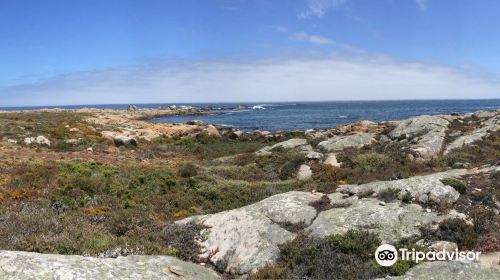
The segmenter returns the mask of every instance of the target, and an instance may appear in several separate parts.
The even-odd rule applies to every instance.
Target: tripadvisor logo
[[[375,252],[375,258],[377,263],[382,266],[387,267],[394,265],[398,259],[414,261],[416,263],[423,261],[453,261],[451,260],[460,261],[479,261],[480,252],[470,251],[458,251],[458,248],[454,251],[448,251],[444,249],[436,252],[432,251],[427,252],[417,251],[413,248],[410,250],[406,248],[400,248],[397,250],[394,246],[387,244],[383,244],[378,247]]]

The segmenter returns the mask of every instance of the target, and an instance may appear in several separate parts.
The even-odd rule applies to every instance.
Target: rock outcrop
[[[412,199],[418,202],[423,203],[433,202],[439,204],[444,202],[447,203],[453,203],[458,199],[460,194],[453,187],[443,184],[440,180],[447,177],[458,177],[467,174],[467,170],[463,169],[458,169],[421,176],[415,176],[410,178],[390,181],[380,181],[357,185],[344,185],[338,188],[336,191],[352,195],[357,195],[362,193],[373,192],[372,196],[377,197],[381,192],[393,190],[398,192],[397,196],[400,200],[407,194],[411,195]]]
[[[255,154],[259,156],[269,155],[273,153],[271,152],[276,149],[296,150],[296,151],[301,153],[305,155],[307,155],[312,152],[313,152],[313,148],[309,145],[306,139],[300,138],[295,138],[282,142],[278,143],[274,145],[265,147],[256,152]]]
[[[27,145],[35,145],[46,146],[50,146],[51,144],[50,140],[45,137],[45,136],[40,135],[35,138],[36,137],[28,137],[24,139],[24,144]]]
[[[358,134],[345,136],[335,136],[319,143],[318,148],[326,152],[331,152],[342,151],[343,149],[351,147],[356,148],[360,148],[367,145],[371,144],[375,141],[374,134],[368,133],[362,133]]]
[[[480,116],[484,116],[491,117],[484,122],[481,127],[476,129],[471,132],[461,136],[457,138],[448,145],[444,150],[444,154],[448,154],[451,151],[455,149],[470,145],[477,141],[481,140],[489,135],[491,131],[495,131],[500,130],[500,112],[486,112],[484,113],[476,113]]]
[[[434,212],[427,213],[419,204],[408,204],[402,205],[398,202],[392,203],[381,203],[381,201],[375,198],[368,198],[358,199],[357,197],[349,198],[339,198],[337,193],[328,196],[335,207],[331,209],[321,212],[311,225],[306,229],[312,235],[320,238],[333,234],[343,234],[352,229],[365,229],[377,233],[384,242],[394,243],[404,238],[418,236],[420,235],[420,226],[436,224],[445,219],[455,217],[465,217],[453,211],[446,215],[439,215]]]
[[[27,252],[9,251],[0,251],[0,279],[24,280],[25,279],[58,279],[62,280],[85,279],[197,279],[221,279],[220,275],[209,269],[193,263],[185,262],[169,256],[132,256],[113,258],[101,258],[87,257],[72,255],[61,255],[43,254]]]
[[[500,279],[500,269],[482,268],[478,263],[454,261],[435,261],[433,262],[424,262],[410,269],[405,275],[396,277],[387,277],[384,279],[401,280],[415,280],[420,279],[425,280],[429,279],[442,280],[450,279],[461,280],[471,280],[469,279],[481,280]]]
[[[280,251],[277,246],[295,238],[296,234],[286,229],[286,225],[310,225],[317,215],[317,211],[311,204],[319,201],[324,197],[322,193],[289,192],[270,197],[254,204],[240,208],[215,214],[191,217],[177,222],[181,224],[192,222],[210,227],[202,235],[207,237],[201,244],[203,251],[201,258],[207,258],[212,264],[225,263],[225,271],[229,273],[240,274],[248,273],[264,266],[268,263],[278,259]]]
[[[311,169],[310,166],[306,165],[307,164],[302,164],[299,168],[298,172],[297,173],[297,178],[300,180],[306,180],[312,177],[312,173],[313,174]]]
[[[389,137],[394,140],[403,140],[408,141],[410,149],[420,157],[423,158],[430,158],[440,153],[445,139],[447,128],[449,125],[449,121],[441,117],[424,115],[402,121],[398,126],[389,133]]]

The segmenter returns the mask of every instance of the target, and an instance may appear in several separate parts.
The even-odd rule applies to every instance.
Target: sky
[[[0,0],[0,106],[141,103],[298,101],[408,99],[453,99],[500,98],[500,1],[490,0],[202,0]]]

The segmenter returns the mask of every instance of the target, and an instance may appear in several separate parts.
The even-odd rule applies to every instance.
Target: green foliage
[[[393,189],[389,188],[389,189],[382,191],[378,193],[378,198],[383,201],[386,202],[391,202],[397,199],[400,192],[400,190],[398,189]]]
[[[383,154],[373,153],[368,153],[366,154],[361,154],[355,157],[353,161],[356,167],[360,168],[361,170],[366,171],[372,172],[377,170],[382,169],[386,166],[389,161],[389,160],[387,156]]]
[[[198,167],[195,165],[191,163],[186,163],[179,167],[178,172],[179,176],[186,178],[193,177],[197,175],[198,173]]]
[[[478,239],[478,236],[474,229],[472,225],[467,224],[467,222],[459,218],[454,218],[452,219],[448,219],[441,222],[437,230],[432,230],[428,228],[423,228],[422,230],[424,238],[428,240],[435,241],[442,240],[449,241],[457,243],[459,249],[464,250],[469,250],[474,249]]]
[[[170,248],[174,249],[175,256],[183,260],[189,261],[190,260],[195,260],[195,257],[201,253],[201,249],[199,244],[197,240],[202,240],[201,231],[207,227],[202,225],[193,223],[188,223],[183,225],[177,224],[172,224],[167,226],[163,231],[163,237],[166,243]]]
[[[447,177],[449,178],[444,178],[440,180],[444,185],[448,185],[452,187],[456,190],[461,194],[466,194],[466,185],[464,181],[455,178]]]
[[[373,254],[380,243],[380,241],[376,235],[366,232],[350,230],[344,235],[332,235],[322,239],[309,238],[301,236],[292,241],[281,246],[281,250],[283,259],[282,262],[286,264],[287,270],[285,274],[285,278],[302,279],[306,278],[315,279],[364,279],[376,277],[379,272],[373,268],[374,259]]]

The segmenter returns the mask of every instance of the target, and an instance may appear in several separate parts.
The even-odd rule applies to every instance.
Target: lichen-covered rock
[[[274,149],[278,149],[295,150],[305,155],[306,155],[313,151],[312,147],[308,144],[306,139],[300,138],[295,138],[285,141],[281,142],[274,145],[265,147],[256,152],[255,154],[259,156],[270,155]]]
[[[494,115],[492,117],[485,121],[481,127],[476,129],[471,132],[457,138],[448,145],[445,149],[444,154],[448,154],[451,151],[455,149],[470,145],[477,141],[481,140],[489,135],[491,131],[495,131],[500,130],[500,113],[494,112],[489,112]],[[490,114],[487,115],[490,116]]]
[[[310,166],[303,164],[299,167],[299,169],[297,173],[297,179],[302,180],[306,180],[312,177],[312,173],[313,174],[311,169]]]
[[[398,190],[398,198],[402,200],[405,195],[410,194],[412,199],[418,202],[424,203],[433,202],[438,204],[443,202],[448,203],[453,203],[459,198],[460,194],[453,187],[443,184],[440,180],[447,177],[458,177],[467,174],[467,170],[463,169],[457,169],[423,176],[416,176],[404,179],[389,181],[380,181],[357,185],[342,185],[336,191],[353,195],[366,192],[373,191],[373,197],[384,191],[393,190]]]
[[[358,134],[345,136],[334,136],[327,140],[323,141],[318,144],[318,148],[322,149],[324,151],[330,152],[341,151],[346,148],[352,147],[355,148],[360,148],[367,145],[371,144],[375,141],[374,134],[368,133],[362,133]]]
[[[340,167],[341,165],[338,161],[335,153],[329,153],[327,157],[324,162],[324,164],[333,166],[334,167]]]
[[[375,198],[369,198],[357,199],[357,197],[352,197],[344,200],[348,203],[343,207],[338,205],[341,201],[337,194],[330,199],[334,202],[334,208],[321,212],[310,226],[306,229],[313,236],[322,238],[332,234],[343,234],[352,229],[368,230],[377,234],[384,242],[393,243],[399,241],[403,238],[415,237],[420,235],[420,226],[436,224],[447,218],[458,217],[465,218],[465,216],[461,215],[454,211],[450,211],[450,213],[445,215],[439,215],[435,212],[428,213],[419,204],[409,204],[401,205],[399,202],[395,203],[385,203],[385,205],[381,205],[381,201]]]
[[[310,152],[306,155],[307,160],[308,159],[313,160],[321,159],[323,156],[323,154],[318,152],[312,151]]]
[[[35,279],[39,280],[46,279],[74,280],[79,279],[175,279],[222,279],[219,275],[213,271],[193,263],[185,262],[169,256],[132,256],[113,258],[99,258],[68,255],[41,254],[37,253],[11,251],[0,251],[0,279],[10,279],[14,280]]]
[[[27,145],[32,145],[34,144],[42,146],[50,146],[51,144],[50,140],[48,139],[44,136],[41,135],[36,137],[28,137],[24,139],[24,144]]]
[[[384,279],[401,280],[416,280],[420,279],[425,280],[431,279],[438,280],[446,280],[450,279],[461,280],[469,280],[473,279],[478,280],[483,280],[500,279],[500,270],[489,268],[482,268],[478,263],[454,261],[436,261],[432,262],[424,262],[410,269],[405,275],[396,277],[387,277]]]
[[[398,126],[389,133],[389,137],[392,139],[397,140],[405,139],[409,141],[411,149],[421,158],[429,158],[434,156],[440,152],[442,148],[446,134],[446,131],[450,121],[438,116],[430,116],[424,115],[402,121]]]
[[[223,268],[227,273],[242,274],[248,273],[278,259],[280,251],[277,246],[295,238],[296,234],[287,230],[285,225],[309,225],[317,215],[317,210],[309,204],[321,200],[323,193],[296,192],[295,191],[273,196],[248,206],[215,214],[190,217],[177,222],[181,224],[192,222],[209,227],[201,234],[207,238],[201,242],[202,250],[201,258],[207,258],[213,264],[221,263],[225,264]]]

